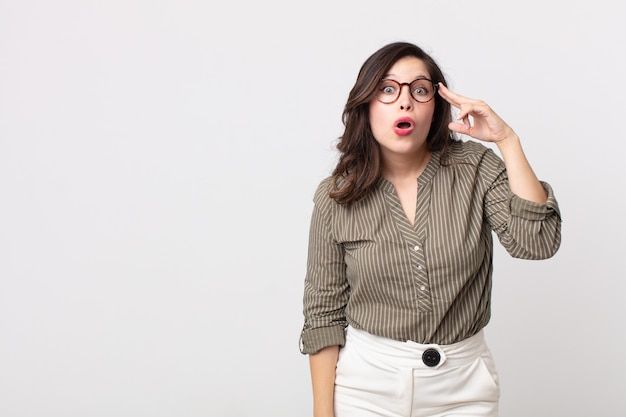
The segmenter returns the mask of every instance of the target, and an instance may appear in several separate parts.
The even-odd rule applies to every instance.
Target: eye
[[[412,95],[416,97],[426,97],[432,94],[432,85],[429,80],[422,79],[418,79],[411,83],[411,87]]]
[[[380,87],[380,91],[382,94],[389,95],[394,95],[396,90],[396,88],[393,84],[385,83]]]

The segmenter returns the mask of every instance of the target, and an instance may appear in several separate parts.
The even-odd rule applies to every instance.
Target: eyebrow
[[[417,77],[412,79],[410,82],[412,82],[417,80],[424,79],[430,81],[432,81],[428,76],[424,75],[418,75]],[[394,77],[394,74],[387,74],[381,79],[384,80],[392,80],[398,82]]]
[[[424,74],[420,74],[414,79],[423,78],[428,78],[430,77]],[[383,76],[385,77],[391,77],[397,75],[392,73],[388,73]]]

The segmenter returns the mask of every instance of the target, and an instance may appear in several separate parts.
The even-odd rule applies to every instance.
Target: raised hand
[[[462,134],[484,141],[497,143],[512,138],[516,138],[516,134],[484,101],[472,99],[462,96],[453,92],[440,82],[438,88],[439,94],[449,103],[453,106],[459,109],[458,122],[451,122],[449,125],[450,130]]]

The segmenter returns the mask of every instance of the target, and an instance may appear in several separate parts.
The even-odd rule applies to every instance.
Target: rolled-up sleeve
[[[537,260],[550,258],[558,251],[561,241],[561,216],[558,204],[551,186],[545,182],[540,182],[548,197],[546,203],[538,203],[523,199],[511,192],[503,162],[499,159],[497,176],[492,182],[485,198],[485,213],[489,223],[497,235],[501,243],[510,255],[516,258]]]
[[[306,278],[305,277],[303,304],[304,324],[300,340],[300,349],[303,354],[315,353],[326,346],[336,345],[343,346],[345,342],[345,330],[346,324],[345,309],[349,294],[349,287],[346,277],[346,269],[344,259],[344,251],[342,245],[336,242],[332,235],[332,222],[333,208],[335,203],[328,195],[328,181],[324,181],[318,188],[315,194],[313,210],[309,234],[309,243]]]
[[[538,203],[522,199],[511,192],[509,197],[510,217],[509,227],[510,235],[515,243],[509,251],[514,257],[525,259],[546,259],[551,257],[558,251],[561,241],[561,214],[551,186],[545,182],[541,183],[548,196],[547,203]]]

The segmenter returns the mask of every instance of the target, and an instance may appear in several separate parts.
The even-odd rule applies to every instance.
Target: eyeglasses
[[[434,83],[429,79],[425,78],[419,78],[409,83],[400,83],[391,79],[382,79],[376,91],[376,99],[383,103],[388,104],[395,102],[399,98],[403,86],[408,86],[412,98],[416,101],[422,103],[426,103],[433,99],[436,93],[438,85]]]

